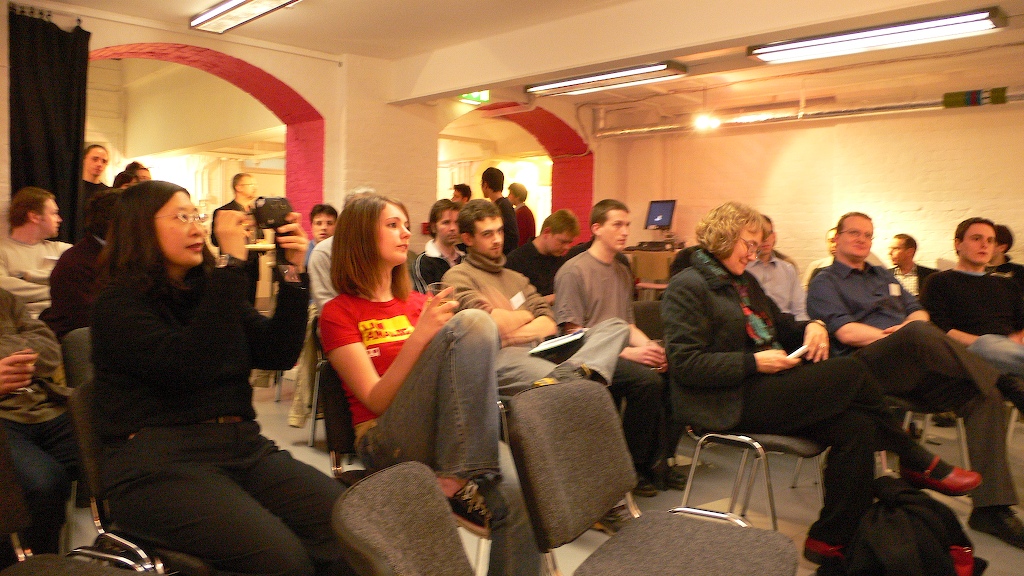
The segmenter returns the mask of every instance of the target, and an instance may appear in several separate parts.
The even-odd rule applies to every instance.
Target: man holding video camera
[[[250,174],[244,173],[238,173],[232,179],[232,185],[235,199],[215,210],[213,216],[213,227],[215,228],[218,214],[224,210],[237,211],[251,214],[258,188],[256,179]],[[245,269],[248,278],[247,297],[249,302],[255,304],[258,280],[260,275],[259,262],[260,252],[250,249]],[[264,238],[263,232],[250,217],[248,221],[247,230],[249,236],[247,241],[251,243]],[[215,235],[212,239],[214,246],[218,245]]]

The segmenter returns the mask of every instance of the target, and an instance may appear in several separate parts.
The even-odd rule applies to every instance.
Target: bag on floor
[[[974,557],[972,544],[955,515],[947,506],[898,478],[882,477],[874,481],[875,494],[878,499],[861,519],[854,537],[846,551],[845,574],[853,576],[897,575],[914,576],[981,576],[988,563],[983,559]]]

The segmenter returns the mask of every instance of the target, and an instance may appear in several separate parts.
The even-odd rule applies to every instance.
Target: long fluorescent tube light
[[[667,61],[560,80],[541,84],[529,85],[525,88],[527,93],[540,96],[547,95],[565,95],[584,94],[604,90],[644,84],[668,80],[686,75],[686,67],[678,62]]]
[[[858,53],[872,50],[908,46],[974,35],[1007,26],[1007,17],[997,6],[960,14],[900,23],[878,27],[861,29],[826,35],[748,47],[748,55],[769,63],[782,63]]]
[[[284,7],[295,4],[302,0],[226,0],[193,17],[189,24],[191,28],[217,33],[222,33]]]

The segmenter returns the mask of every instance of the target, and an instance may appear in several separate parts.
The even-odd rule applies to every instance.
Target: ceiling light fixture
[[[627,68],[539,84],[529,85],[524,89],[527,93],[539,96],[556,95],[575,95],[591,93],[603,90],[633,86],[669,80],[686,75],[686,67],[678,62],[670,60],[662,62]]]
[[[860,29],[832,34],[748,47],[748,56],[770,63],[793,62],[819,58],[859,53],[872,50],[908,46],[975,35],[1007,26],[1007,16],[997,7],[993,7],[959,14],[906,22],[877,27]]]
[[[208,32],[223,33],[231,29],[263,16],[278,9],[296,4],[302,0],[226,0],[193,17],[190,22],[190,27]]]

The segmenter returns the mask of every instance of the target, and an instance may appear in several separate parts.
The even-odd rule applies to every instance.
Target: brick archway
[[[538,107],[531,110],[504,115],[499,117],[517,124],[536,138],[544,147],[552,161],[552,210],[568,209],[578,216],[585,230],[593,202],[593,154],[586,143],[574,129],[549,111]],[[493,110],[522,106],[512,101],[481,106],[480,110]]]
[[[106,47],[91,51],[90,60],[130,58],[159,60],[184,65],[210,73],[245,91],[265,106],[286,125],[286,193],[296,211],[306,215],[313,205],[322,202],[324,165],[324,118],[305,98],[279,79],[252,64],[220,52],[195,46],[170,43],[140,43]]]

